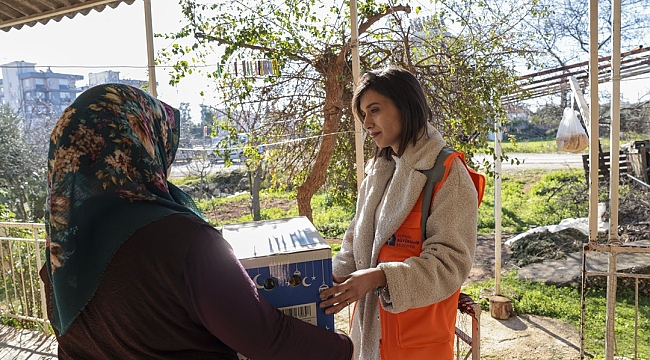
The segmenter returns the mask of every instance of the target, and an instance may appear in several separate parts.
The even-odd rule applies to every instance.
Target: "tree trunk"
[[[260,197],[259,195],[261,186],[263,171],[262,164],[261,160],[259,164],[256,168],[254,175],[249,178],[250,183],[251,195],[251,203],[253,220],[257,221],[261,220],[261,214]]]
[[[19,208],[21,220],[24,222],[28,222],[29,221],[26,206],[27,201],[26,196],[22,187],[19,181],[15,182],[12,181],[18,195],[19,204],[18,208]]]
[[[320,62],[321,66],[316,66],[317,70],[326,74],[324,111],[323,134],[319,147],[318,152],[313,168],[303,183],[297,190],[297,198],[299,215],[306,216],[309,220],[313,222],[311,200],[313,196],[325,182],[327,169],[329,165],[336,143],[337,137],[335,134],[337,132],[342,114],[342,98],[346,83],[339,78],[346,73],[344,69],[345,59],[343,52],[337,56],[331,56]]]
[[[200,185],[199,200],[203,200],[203,198],[207,198],[207,196],[205,196],[205,190],[204,175],[203,170],[201,170],[200,175]]]

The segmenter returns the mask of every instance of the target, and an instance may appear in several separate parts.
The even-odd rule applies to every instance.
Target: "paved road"
[[[502,163],[502,171],[505,172],[540,168],[551,169],[583,169],[582,154],[570,154],[566,153],[554,154],[539,154],[517,153],[508,153],[507,155],[512,159],[516,159],[520,160],[520,165],[512,165],[509,163]],[[473,158],[481,162],[486,157],[483,155],[475,155]]]
[[[199,174],[202,167],[200,163],[174,163],[172,165],[171,178],[175,178],[184,177],[191,174],[195,175]],[[233,170],[245,168],[245,166],[238,163],[233,163],[230,167],[226,168],[223,163],[212,163],[210,164],[206,164],[202,171],[207,171],[207,174],[212,174],[220,172],[224,170],[233,171]]]
[[[522,170],[543,168],[548,169],[582,169],[583,166],[581,154],[570,154],[566,153],[554,154],[509,153],[508,156],[512,159],[520,159],[520,165],[512,165],[509,163],[502,163],[502,172],[508,172]],[[172,165],[171,178],[183,177],[189,174],[198,174],[198,169],[197,164],[180,163]],[[233,163],[230,168],[225,168],[223,163],[213,163],[209,169],[208,174],[216,173],[225,169],[232,170],[239,169],[244,166],[238,163]],[[477,154],[473,157],[481,163],[485,156]]]

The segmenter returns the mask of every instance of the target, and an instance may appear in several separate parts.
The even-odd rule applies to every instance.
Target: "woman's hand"
[[[386,285],[386,277],[382,270],[378,268],[370,268],[356,271],[347,276],[341,277],[333,276],[334,286],[324,291],[319,295],[323,301],[319,304],[320,308],[326,308],[325,313],[329,315],[337,313],[347,306],[363,297],[369,292],[373,291],[378,287]]]

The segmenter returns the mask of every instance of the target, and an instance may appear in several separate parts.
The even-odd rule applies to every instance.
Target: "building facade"
[[[120,72],[118,71],[107,70],[102,72],[96,73],[88,73],[88,87],[92,87],[98,85],[110,83],[118,83],[128,85],[144,90],[148,89],[148,81],[139,80],[133,79],[120,79]]]
[[[77,96],[82,90],[75,85],[77,81],[83,80],[83,76],[79,75],[56,73],[49,69],[45,71],[36,71],[36,64],[23,61],[15,61],[2,65],[2,78],[0,82],[0,102],[8,105],[27,120],[43,117],[58,116]]]
[[[92,86],[109,83],[118,83],[130,85],[144,90],[149,86],[147,81],[128,79],[121,79],[118,71],[106,71],[88,74],[88,85],[78,87],[76,83],[84,79],[82,75],[65,74],[52,72],[49,68],[45,71],[36,71],[36,63],[21,61],[15,61],[2,65],[2,79],[0,79],[0,104],[9,105],[14,111],[25,119],[27,124],[32,124],[40,118],[55,119],[76,99],[77,95]]]

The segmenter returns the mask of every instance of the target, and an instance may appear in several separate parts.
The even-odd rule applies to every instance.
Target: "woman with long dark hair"
[[[441,135],[429,122],[432,116],[424,91],[415,76],[405,69],[391,67],[369,72],[361,77],[352,100],[353,112],[375,144],[375,154],[366,167],[367,176],[360,187],[355,216],[344,236],[341,250],[333,260],[334,286],[320,295],[327,313],[335,313],[355,302],[351,333],[355,348],[354,359],[367,360],[453,360],[453,346],[456,312],[460,288],[470,272],[476,244],[478,208],[478,193],[460,153],[451,151],[444,163],[445,172],[435,189],[430,207],[423,206],[423,190],[428,180],[425,172],[433,168],[440,154],[448,151]]]

